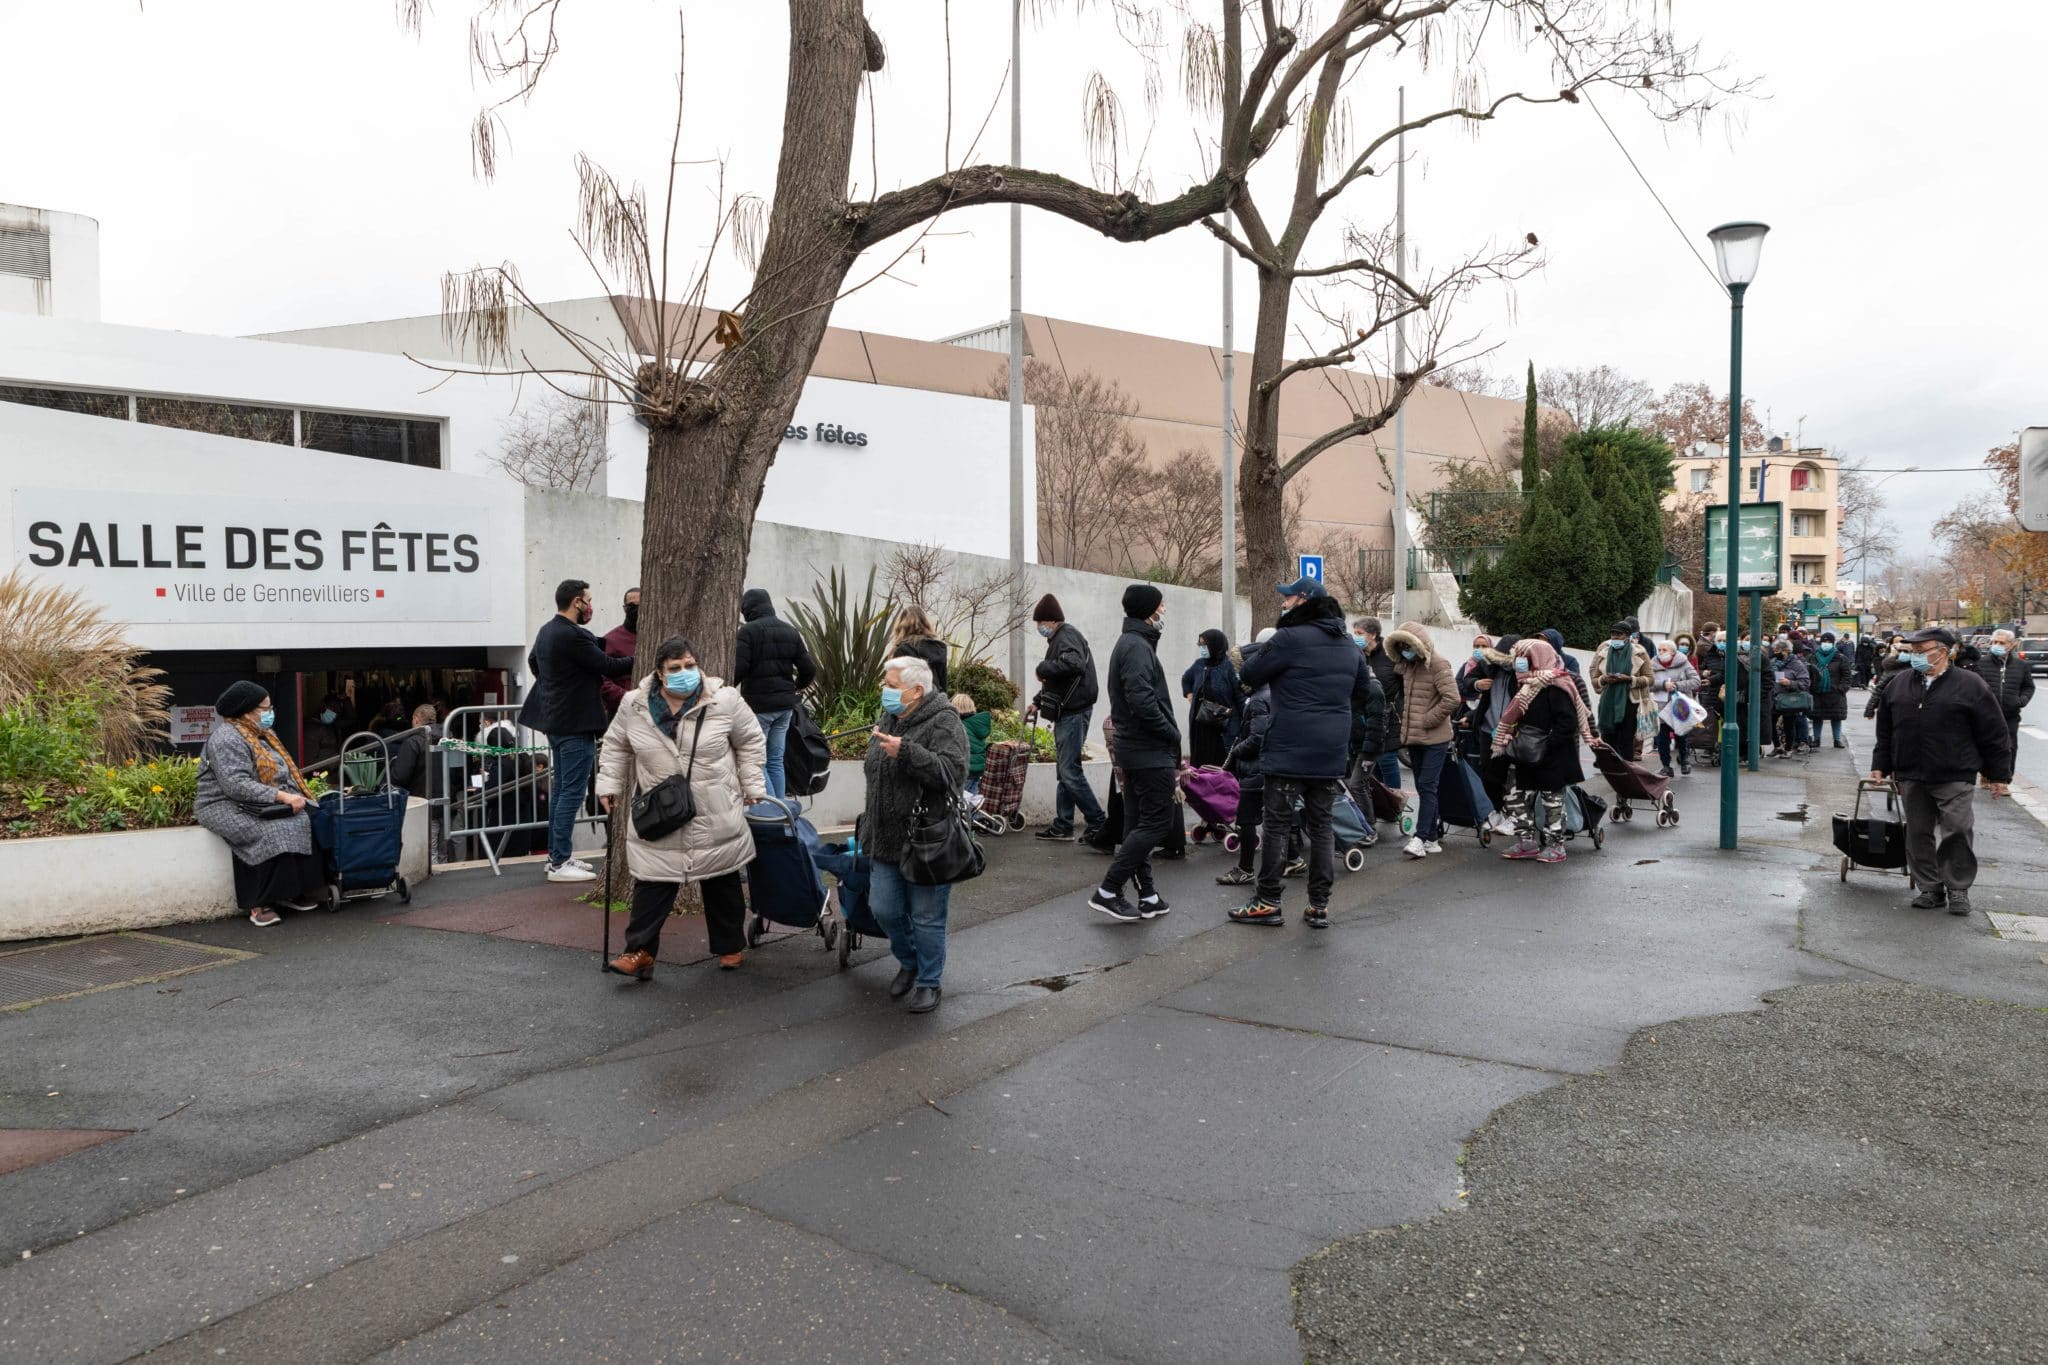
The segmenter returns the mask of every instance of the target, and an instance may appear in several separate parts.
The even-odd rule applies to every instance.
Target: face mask
[[[1042,625],[1037,627],[1037,632],[1042,638],[1049,639],[1055,632],[1054,627]]]
[[[1836,646],[1830,643],[1823,643],[1817,647],[1817,653],[1823,656],[1830,656],[1835,652]]]
[[[322,724],[331,726],[337,719],[337,713],[331,709],[321,711],[319,715],[319,719]]]
[[[904,709],[904,704],[902,690],[898,688],[885,686],[881,691],[880,703],[883,710],[891,715],[900,714]]]
[[[1924,673],[1929,671],[1932,666],[1930,657],[1925,654],[1914,652],[1904,656],[1910,667],[1917,673]]]
[[[680,695],[686,695],[697,691],[701,683],[701,671],[695,668],[684,668],[674,671],[665,673],[663,679],[664,686],[669,692]]]
[[[1993,644],[1989,646],[1989,652],[1993,657],[2002,659],[2006,657],[2007,653],[2007,647],[2002,644]]]
[[[1415,651],[1404,647],[1399,652],[1401,658],[1405,661],[1414,661],[1416,657]]]
[[[1472,653],[1472,658],[1477,662],[1486,663],[1486,652],[1483,648],[1475,647]]]
[[[1691,651],[1689,646],[1680,645],[1676,649],[1677,656],[1682,657],[1689,657]]]
[[[633,603],[625,605],[624,612],[624,624],[627,631],[637,632],[637,625],[638,603]]]
[[[1355,646],[1361,650],[1366,650],[1369,646],[1369,642],[1366,637],[1359,635],[1353,635],[1352,637]]]
[[[1750,648],[1750,644],[1747,640],[1738,644],[1737,648],[1740,653],[1747,654]]]
[[[273,728],[276,720],[276,713],[274,709],[265,709],[258,714],[258,725],[267,731]]]
[[[1517,657],[1514,661],[1514,671],[1519,674],[1527,674],[1530,670],[1530,662],[1528,658],[1524,657]]]
[[[592,612],[590,608],[586,606],[577,609],[575,618],[578,624],[587,625],[592,619]]]
[[[1149,619],[1147,623],[1155,629],[1159,628],[1163,623],[1163,610],[1154,613]]]

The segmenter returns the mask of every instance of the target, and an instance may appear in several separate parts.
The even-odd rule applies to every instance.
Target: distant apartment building
[[[1781,569],[1782,592],[1789,596],[1837,597],[1839,593],[1839,464],[1837,458],[1821,447],[1789,448],[1781,438],[1773,438],[1764,451],[1743,454],[1740,464],[1741,501],[1784,503],[1784,553]],[[1728,467],[1724,444],[1701,443],[1675,461],[1676,485],[1670,498],[1726,503]],[[1687,574],[1697,574],[1698,566],[1684,566]]]

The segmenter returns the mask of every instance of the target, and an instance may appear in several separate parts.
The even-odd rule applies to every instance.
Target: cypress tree
[[[1490,631],[1524,633],[1555,626],[1571,644],[1584,646],[1604,637],[1611,623],[1636,605],[1617,611],[1614,603],[1626,589],[1633,562],[1617,547],[1615,523],[1594,493],[1580,451],[1568,447],[1525,503],[1525,525],[1497,562],[1470,575],[1463,596],[1466,611]]]
[[[1528,500],[1535,492],[1542,472],[1538,437],[1538,415],[1536,383],[1532,360],[1527,367],[1521,472],[1521,485],[1524,496],[1525,524],[1527,519]]]

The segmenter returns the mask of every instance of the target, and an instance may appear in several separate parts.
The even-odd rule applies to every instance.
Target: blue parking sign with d
[[[1325,582],[1324,569],[1324,557],[1319,554],[1300,554],[1299,559],[1299,576],[1312,580],[1319,584]]]

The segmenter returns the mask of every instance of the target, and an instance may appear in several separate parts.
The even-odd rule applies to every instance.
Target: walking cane
[[[605,825],[607,833],[607,847],[605,861],[605,872],[600,910],[603,917],[603,948],[600,964],[601,972],[611,972],[609,942],[613,864],[612,850],[613,846],[613,812],[608,808],[605,812]]]

